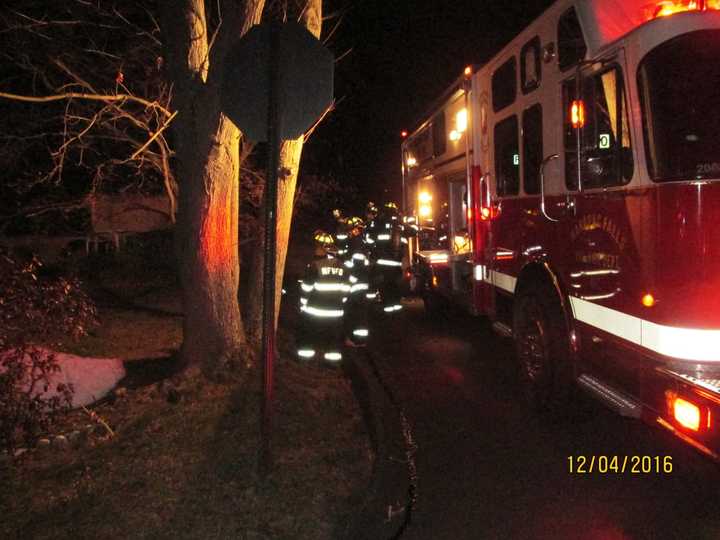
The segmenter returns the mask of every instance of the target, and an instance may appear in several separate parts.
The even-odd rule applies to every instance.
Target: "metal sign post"
[[[273,395],[274,363],[276,355],[275,327],[277,204],[277,188],[280,148],[282,141],[299,138],[332,103],[334,58],[331,53],[306,29],[296,23],[255,25],[229,53],[226,61],[222,95],[222,112],[235,123],[249,139],[268,142],[268,157],[264,203],[265,209],[262,346],[264,394],[261,409],[261,443],[259,459],[259,472],[264,478],[272,468]]]
[[[275,314],[277,215],[277,187],[280,147],[281,143],[280,134],[279,88],[280,70],[278,58],[279,52],[279,28],[272,28],[270,35],[269,81],[267,139],[269,147],[264,199],[265,211],[263,290],[263,310],[262,343],[264,397],[261,410],[262,417],[261,430],[260,475],[264,478],[272,468],[272,443],[274,362],[275,358]]]

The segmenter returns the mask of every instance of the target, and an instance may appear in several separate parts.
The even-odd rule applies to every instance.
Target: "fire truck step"
[[[512,328],[504,323],[500,322],[501,321],[497,321],[492,324],[492,329],[500,336],[506,338],[512,338],[513,334]]]
[[[616,411],[623,416],[634,418],[641,418],[642,405],[636,400],[623,392],[612,387],[593,376],[587,374],[583,374],[577,379],[580,386],[609,407]]]

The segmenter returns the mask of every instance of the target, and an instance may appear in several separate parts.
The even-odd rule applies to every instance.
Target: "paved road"
[[[409,421],[417,448],[417,500],[402,540],[480,539],[580,539],[603,540],[636,539],[720,539],[720,468],[661,430],[620,417],[589,401],[580,404],[578,413],[571,421],[554,421],[536,416],[521,400],[514,376],[511,342],[495,336],[481,320],[460,316],[430,320],[417,300],[410,302],[399,315],[375,319],[374,342],[368,350],[384,381]],[[570,474],[568,457],[577,456],[671,456],[672,473],[632,474]]]

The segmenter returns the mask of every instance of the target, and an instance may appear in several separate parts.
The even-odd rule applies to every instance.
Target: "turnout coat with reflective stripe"
[[[402,256],[402,248],[403,226],[398,220],[394,220],[389,217],[381,217],[374,222],[370,235],[374,241],[373,248],[374,259],[380,259],[401,260]]]
[[[310,315],[321,317],[341,317],[344,313],[344,301],[350,293],[349,269],[344,266],[341,260],[336,258],[316,257],[306,268],[305,275],[301,283],[301,309]]]

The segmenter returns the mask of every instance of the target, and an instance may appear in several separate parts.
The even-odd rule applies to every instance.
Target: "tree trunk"
[[[277,227],[275,324],[277,325],[282,298],[281,293],[293,214],[293,207],[300,162],[304,140],[302,136],[295,140],[283,142],[280,154],[279,167],[281,172],[279,176],[277,214],[278,218]],[[253,347],[259,348],[262,334],[262,280],[264,235],[262,230],[250,253],[248,289],[243,297],[243,312],[247,339]],[[319,40],[322,24],[322,0],[308,0],[302,13],[302,21],[308,30]]]
[[[223,23],[211,52],[203,0],[164,0],[163,5],[163,20],[171,76],[176,88],[175,102],[179,112],[174,128],[180,190],[176,236],[185,317],[183,325],[184,335],[181,358],[184,365],[200,367],[207,373],[212,373],[226,361],[237,356],[246,346],[237,294],[239,277],[238,235],[239,189],[239,144],[241,135],[237,127],[220,112],[220,100],[223,56],[233,40],[259,21],[265,0],[248,0],[239,11],[232,2],[222,2]]]
[[[238,183],[239,161],[238,148],[240,133],[230,121],[211,108],[205,114],[210,125],[196,133],[197,150],[188,152],[180,162],[180,172],[185,180],[180,191],[180,201],[177,231],[177,242],[180,259],[180,274],[183,293],[184,314],[182,358],[184,363],[201,366],[207,371],[213,371],[219,363],[237,356],[246,343],[237,298],[239,276],[238,239]]]

